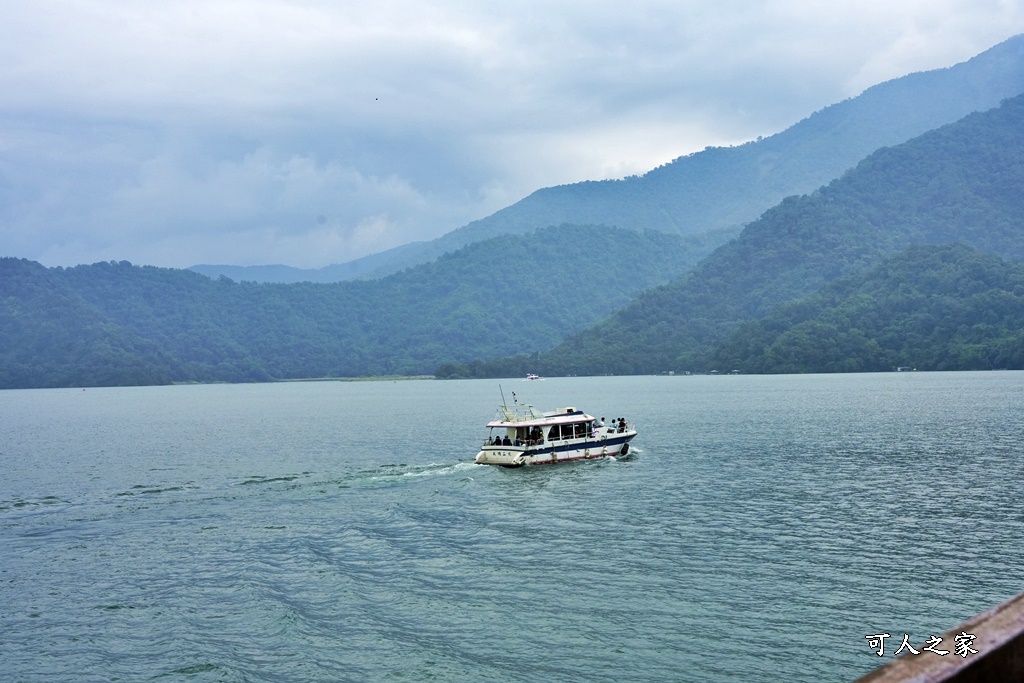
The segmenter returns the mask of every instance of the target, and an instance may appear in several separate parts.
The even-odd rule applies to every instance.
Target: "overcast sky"
[[[111,260],[176,267],[205,263],[249,265],[277,262],[307,268],[339,263],[415,240],[430,239],[494,212],[545,186],[640,173],[710,145],[731,145],[780,131],[810,114],[887,79],[959,63],[1024,30],[1024,0],[605,0],[472,2],[468,0],[0,0],[5,7],[0,25],[0,255],[28,258],[52,266]]]

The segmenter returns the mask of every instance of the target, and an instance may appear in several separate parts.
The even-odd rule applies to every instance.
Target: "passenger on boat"
[[[510,446],[513,444],[512,443],[510,439],[507,435],[502,439],[502,445]]]

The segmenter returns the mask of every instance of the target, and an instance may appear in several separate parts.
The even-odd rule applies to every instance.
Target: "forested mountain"
[[[379,280],[321,284],[240,284],[227,279],[213,280],[190,271],[138,266],[125,262],[52,269],[25,260],[0,258],[0,388],[153,384],[181,381],[259,381],[271,379],[429,373],[442,362],[548,348],[572,331],[583,328],[625,304],[644,288],[671,280],[712,249],[700,240],[650,232],[640,233],[605,227],[560,226],[525,236],[505,236],[468,246],[433,262]]]
[[[961,243],[1018,261],[1024,254],[1024,96],[1019,96],[988,112],[976,114],[895,147],[878,150],[841,178],[810,195],[788,198],[745,228],[738,238],[723,246],[677,281],[650,291],[594,328],[575,334],[559,347],[526,360],[536,372],[551,374],[630,374],[679,370],[710,370],[711,353],[744,322],[764,318],[775,308],[811,294],[837,278],[866,271],[894,253],[915,244]],[[478,375],[516,366],[507,362],[478,367]]]
[[[378,375],[504,376],[530,371],[548,374],[616,374],[737,369],[755,372],[872,369],[883,363],[931,368],[1019,366],[1018,269],[958,247],[928,251],[910,247],[956,243],[1016,261],[1024,256],[1024,94],[896,146],[879,149],[841,177],[808,195],[788,197],[745,227],[685,235],[676,215],[674,232],[641,229],[653,212],[619,227],[563,224],[519,234],[529,223],[510,212],[501,234],[455,249],[437,259],[379,279],[322,284],[261,284],[209,278],[190,271],[134,266],[126,262],[51,269],[20,259],[0,259],[0,388],[148,384],[182,381],[234,381]],[[836,147],[821,147],[820,141],[852,128],[848,141],[863,135],[870,119],[837,105],[799,124],[820,126],[822,135],[795,156],[791,147],[753,176],[723,160],[735,150],[712,150],[614,186],[689,187],[717,174],[733,175],[738,186],[774,186],[777,174],[789,183],[818,153],[830,158]],[[1021,38],[987,53],[989,66],[1002,59],[1008,75],[974,71],[1004,86],[1020,74]],[[903,105],[918,104],[926,82],[946,95],[947,75],[931,72],[910,91],[893,82],[873,93],[896,113],[888,86],[907,95]],[[663,213],[698,214],[713,198],[673,207],[652,189],[648,199]],[[603,183],[580,185],[595,207],[604,202]],[[808,347],[832,343],[831,351],[808,354]],[[856,362],[841,353],[859,349]]]
[[[208,275],[254,280],[274,279],[327,281],[332,279],[378,277],[434,258],[465,245],[502,234],[518,234],[561,223],[602,224],[637,230],[655,230],[672,234],[704,233],[716,229],[737,229],[785,197],[810,192],[835,178],[880,147],[897,144],[973,112],[996,107],[1001,100],[1024,92],[1024,36],[1017,36],[963,63],[949,68],[913,74],[874,86],[857,97],[827,107],[779,134],[732,148],[711,148],[676,160],[642,175],[621,180],[593,181],[541,189],[513,205],[431,241],[409,245],[317,271],[284,268],[200,266],[194,268]]]
[[[848,276],[834,282],[816,294],[778,308],[763,319],[742,325],[711,353],[709,365],[729,371],[765,373],[847,372],[886,371],[901,367],[923,370],[967,370],[1024,369],[1024,264],[1009,262],[963,245],[915,246],[899,253],[863,275]]]

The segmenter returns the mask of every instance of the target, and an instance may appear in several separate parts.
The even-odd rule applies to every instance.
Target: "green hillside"
[[[712,352],[708,365],[728,371],[736,369],[746,373],[790,373],[886,371],[901,367],[929,370],[1024,369],[1024,267],[961,245],[917,246],[899,253],[863,275],[844,277],[816,294],[781,307],[764,318],[741,326]]]
[[[834,279],[866,270],[890,255],[913,244],[961,243],[1015,260],[1024,258],[1024,123],[1024,97],[1016,97],[995,110],[971,116],[896,147],[879,150],[841,178],[811,195],[789,198],[746,227],[738,238],[723,246],[679,280],[641,295],[636,301],[593,328],[576,334],[558,347],[534,359],[536,371],[551,374],[645,373],[672,370],[707,370],[710,352],[743,322],[764,317],[776,307],[812,293]]]
[[[123,329],[101,310],[91,305],[62,281],[62,273],[28,261],[6,258],[0,260],[0,388],[108,385],[163,384],[170,380],[170,363],[157,345]]]
[[[0,388],[148,384],[182,381],[260,381],[285,378],[338,377],[397,374],[428,374],[441,362],[544,349],[629,302],[638,292],[677,276],[711,250],[698,239],[597,227],[563,226],[522,236],[505,236],[475,244],[430,263],[375,281],[322,284],[259,284],[210,279],[190,271],[134,266],[126,262],[50,269],[26,260],[0,259]]]

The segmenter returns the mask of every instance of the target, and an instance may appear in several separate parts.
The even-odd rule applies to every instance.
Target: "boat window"
[[[575,438],[584,438],[586,435],[586,427],[584,423],[574,423]]]

